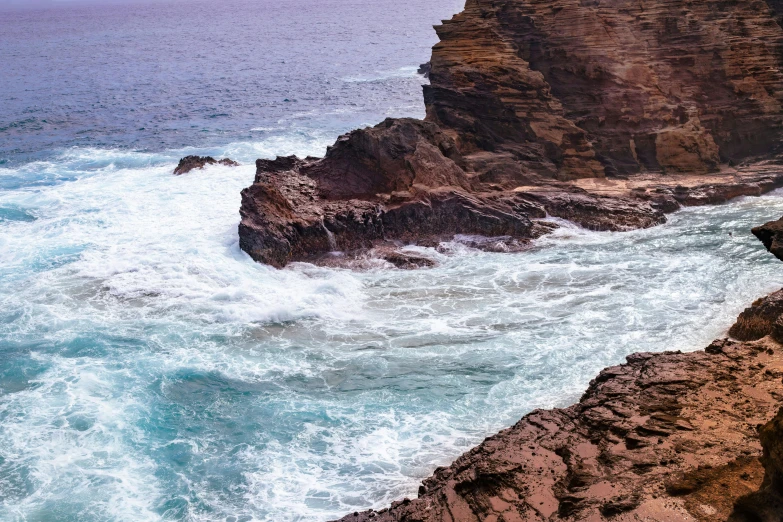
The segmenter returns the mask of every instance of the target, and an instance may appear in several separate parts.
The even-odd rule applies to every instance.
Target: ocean
[[[437,268],[408,271],[382,267],[353,271],[296,263],[280,271],[254,262],[238,248],[239,192],[253,181],[255,158],[291,154],[319,156],[343,132],[393,116],[424,116],[418,68],[437,39],[431,26],[462,8],[458,1],[229,1],[225,2],[165,1],[149,4],[67,6],[0,11],[0,49],[5,73],[0,78],[0,521],[322,521],[415,495],[421,479],[532,409],[574,403],[597,372],[636,351],[698,350],[725,333],[739,312],[757,297],[783,286],[781,266],[749,233],[750,227],[783,215],[782,193],[675,212],[664,226],[626,233],[590,232],[567,223],[523,253],[480,253],[458,238],[436,250],[411,247],[439,260]],[[180,157],[193,153],[232,157],[241,167],[216,166],[176,177],[171,172]]]

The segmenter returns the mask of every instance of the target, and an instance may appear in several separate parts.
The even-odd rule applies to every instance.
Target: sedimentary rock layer
[[[562,217],[598,230],[620,230],[651,226],[664,221],[663,213],[687,204],[724,201],[735,195],[759,193],[783,184],[783,179],[764,164],[760,169],[746,165],[778,157],[783,123],[783,40],[778,1],[674,0],[635,2],[628,0],[468,0],[464,11],[436,28],[441,41],[434,47],[424,97],[427,113],[425,122],[410,119],[388,120],[373,128],[357,130],[339,138],[323,159],[280,158],[275,161],[259,161],[255,183],[243,193],[240,232],[241,247],[257,260],[279,267],[296,260],[313,260],[332,250],[359,252],[409,243],[433,244],[459,233],[504,237],[509,251],[552,228],[538,220],[547,215]],[[601,184],[604,179],[624,182],[638,191],[621,191]]]
[[[464,11],[436,28],[441,41],[433,49],[429,86],[424,88],[428,119],[453,132],[464,155],[486,151],[511,153],[518,161],[519,174],[546,172],[560,178],[589,177],[647,171],[698,173],[717,171],[719,164],[773,153],[780,148],[783,32],[777,22],[778,1],[664,0],[637,2],[626,0],[506,0],[468,0]]]

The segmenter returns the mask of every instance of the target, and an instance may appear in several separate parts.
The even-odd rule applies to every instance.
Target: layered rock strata
[[[436,28],[440,41],[433,49],[429,71],[430,85],[424,87],[426,121],[407,119],[392,120],[342,136],[323,158],[259,160],[254,184],[243,192],[240,232],[241,247],[256,260],[279,267],[296,260],[315,260],[333,250],[360,252],[410,243],[433,244],[460,234],[502,237],[510,251],[553,228],[540,220],[547,216],[561,217],[598,230],[622,230],[651,226],[665,221],[663,214],[686,204],[717,203],[738,195],[757,194],[783,185],[783,179],[770,164],[757,165],[759,160],[778,159],[783,125],[783,37],[777,0],[731,1],[724,0],[631,2],[627,0],[467,0],[464,11]]]
[[[593,380],[578,404],[562,409],[533,411],[512,427],[493,436],[423,482],[417,499],[394,502],[390,508],[347,515],[341,522],[455,522],[588,521],[689,521],[780,522],[783,504],[783,413],[776,415],[783,402],[783,347],[776,329],[783,319],[782,291],[758,301],[744,312],[732,330],[747,341],[721,339],[699,352],[640,353],[629,356],[626,364],[605,369]]]
[[[553,177],[569,178],[634,173],[642,170],[675,173],[700,173],[717,171],[720,163],[739,162],[754,156],[767,156],[780,147],[782,85],[781,60],[783,33],[777,21],[779,2],[710,0],[698,2],[683,0],[636,2],[625,0],[574,1],[570,0],[467,0],[464,12],[435,28],[441,41],[433,49],[429,87],[424,87],[428,119],[454,131],[463,152],[512,153],[522,173],[547,171]]]

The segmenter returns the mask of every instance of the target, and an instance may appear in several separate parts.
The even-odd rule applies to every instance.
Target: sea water
[[[350,2],[295,2],[240,4],[256,14],[216,3],[212,16],[188,14],[209,12],[209,4],[158,4],[144,7],[66,8],[1,14],[4,34],[13,19],[14,38],[23,38],[41,24],[51,24],[29,41],[52,65],[35,64],[25,73],[21,61],[28,48],[3,36],[0,46],[19,52],[15,82],[4,77],[2,114],[0,182],[0,520],[52,521],[159,520],[226,521],[322,521],[415,494],[421,478],[531,410],[574,403],[597,372],[636,351],[698,350],[725,333],[738,313],[756,298],[783,286],[783,267],[749,233],[750,227],[783,215],[783,196],[776,194],[676,212],[664,226],[626,233],[590,232],[566,223],[524,253],[508,254],[473,251],[457,238],[439,250],[412,248],[438,260],[437,268],[407,271],[386,267],[357,271],[294,264],[281,271],[254,262],[238,248],[239,192],[253,180],[252,159],[280,154],[319,154],[341,131],[391,115],[421,116],[420,79],[414,69],[435,39],[427,27],[460,6],[413,0],[380,1],[363,10]],[[157,47],[217,34],[217,48],[270,64],[283,52],[287,65],[240,87],[210,54],[203,84],[189,76],[178,89],[166,73],[156,79],[139,62],[139,94],[112,101],[110,83],[79,93],[82,81],[57,58],[87,59],[73,47],[115,42],[136,39],[124,52],[155,55]],[[179,157],[188,153],[227,155],[244,163],[238,168],[216,166],[175,178],[171,173]],[[262,105],[271,83],[284,90],[314,97],[300,113]],[[52,102],[35,105],[46,87],[5,89],[13,82],[32,84],[59,69],[64,82],[50,87]],[[342,60],[334,72],[316,56],[299,56],[295,47],[308,38],[320,40],[324,55]],[[130,67],[111,51],[94,56],[96,76]],[[254,27],[291,37],[270,51],[248,36]],[[343,93],[323,100],[308,79],[325,75]],[[209,104],[233,106],[213,121],[189,110]],[[374,26],[378,50],[352,41]],[[24,106],[39,107],[28,123],[9,123]],[[155,101],[183,104],[182,114],[152,109]],[[295,63],[300,59],[320,68],[309,78]],[[64,127],[46,126],[52,112],[61,115]],[[289,5],[284,17],[260,16]],[[242,53],[226,43],[242,35]],[[216,94],[216,89],[235,94],[235,102]],[[243,64],[225,63],[235,73]]]

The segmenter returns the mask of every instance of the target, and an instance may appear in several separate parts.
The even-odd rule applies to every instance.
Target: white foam
[[[0,479],[0,488],[8,499],[0,508],[0,518],[34,519],[55,504],[91,520],[154,520],[162,518],[166,502],[179,502],[180,516],[193,520],[224,520],[230,516],[278,522],[324,520],[414,494],[421,478],[533,408],[563,405],[574,401],[597,371],[635,351],[701,348],[726,330],[743,306],[783,284],[780,267],[747,232],[751,225],[783,215],[783,199],[778,194],[676,213],[665,226],[627,233],[593,232],[567,225],[520,254],[487,253],[452,242],[445,252],[412,247],[438,260],[438,268],[410,271],[377,269],[354,272],[297,263],[282,271],[256,264],[237,247],[239,192],[253,180],[254,166],[214,166],[177,177],[171,174],[175,161],[108,151],[73,150],[67,160],[12,169],[12,175],[70,179],[0,193],[0,205],[13,205],[35,214],[35,221],[0,223],[0,335],[2,348],[35,369],[32,382],[0,395],[0,455],[17,466]],[[165,456],[169,450],[185,453],[193,462],[176,468]],[[16,472],[30,473],[30,491],[20,492]]]
[[[345,77],[341,80],[348,83],[359,83],[382,82],[395,78],[415,78],[420,75],[418,73],[418,67],[414,66],[406,66],[394,70],[386,71],[379,71],[374,74],[366,75]],[[422,80],[424,79],[422,75]]]

